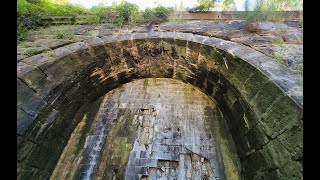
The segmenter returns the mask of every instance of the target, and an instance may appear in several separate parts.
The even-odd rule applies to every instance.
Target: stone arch
[[[273,61],[263,54],[243,45],[215,38],[184,33],[152,31],[148,33],[123,34],[99,38],[94,38],[59,48],[49,53],[39,54],[18,62],[17,95],[18,176],[22,178],[33,177],[49,177],[71,133],[78,121],[76,117],[81,116],[81,109],[85,104],[105,94],[109,91],[135,79],[152,78],[172,78],[194,85],[214,100],[218,105],[225,117],[235,144],[242,165],[244,177],[249,179],[258,178],[262,176],[279,178],[284,177],[300,177],[302,172],[302,102],[301,87],[298,82],[294,79],[291,71]]]

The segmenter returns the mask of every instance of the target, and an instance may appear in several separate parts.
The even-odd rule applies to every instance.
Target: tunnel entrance
[[[212,100],[196,88],[192,86],[173,79],[157,78],[152,78],[133,81],[107,93],[100,102],[99,109],[93,119],[83,118],[69,140],[50,179],[126,179],[130,180],[139,179],[240,179],[240,163],[224,118],[220,110]],[[78,134],[83,129],[88,129],[87,133]],[[79,141],[86,141],[80,146]]]
[[[176,176],[172,169],[182,168],[181,161],[187,162],[192,158],[192,163],[184,169],[186,177],[189,169],[198,168],[198,173],[191,174],[205,179],[218,176],[221,180],[224,176],[231,177],[227,174],[243,175],[244,179],[302,179],[302,103],[301,88],[292,77],[292,72],[271,60],[264,55],[248,47],[216,38],[184,33],[153,31],[149,33],[133,33],[90,39],[84,42],[78,42],[54,50],[53,54],[44,53],[24,59],[18,63],[17,91],[17,163],[18,179],[49,179],[62,169],[68,169],[69,174],[60,174],[72,178],[87,178],[94,174],[98,176],[107,175],[108,177],[129,176],[133,168],[124,168],[126,162],[133,163],[134,169],[133,174],[146,178],[146,168],[136,168],[136,164],[143,163],[140,156],[155,159],[158,169],[150,165],[148,171],[163,175]],[[202,92],[214,102],[214,108],[199,108],[199,112],[211,114],[211,110],[219,109],[210,118],[214,123],[217,115],[226,122],[228,131],[222,130],[212,136],[214,148],[220,146],[220,150],[210,151],[213,155],[206,156],[194,148],[178,148],[165,144],[168,151],[173,150],[180,158],[157,158],[147,153],[154,147],[135,146],[136,139],[149,142],[142,134],[155,128],[139,126],[140,119],[133,118],[138,115],[143,120],[156,115],[155,119],[148,119],[154,124],[160,116],[159,106],[144,106],[133,108],[127,104],[115,102],[105,104],[113,108],[112,104],[120,104],[116,112],[110,120],[95,121],[96,113],[104,112],[100,106],[104,101],[103,96],[112,90],[121,91],[121,85],[145,78],[167,78],[190,84]],[[228,148],[223,149],[223,144],[230,148],[230,154],[239,158],[241,171],[236,171],[232,168],[235,161],[224,157]],[[102,147],[103,142],[108,141],[103,134],[123,132],[121,138],[110,139],[110,147]],[[167,134],[178,135],[187,130],[177,125],[166,129]],[[111,165],[99,172],[100,167],[97,156],[112,157],[114,159],[102,158]],[[174,109],[162,112],[174,113],[181,108],[179,103],[173,102]],[[185,118],[183,122],[195,118],[201,120],[196,112]],[[66,158],[62,158],[64,153],[68,152],[67,144],[74,147]],[[105,149],[111,149],[117,146],[121,151],[104,152]],[[199,133],[197,137],[210,140],[210,136]],[[160,93],[154,98],[162,100],[167,97]],[[186,143],[190,139],[198,142],[197,138],[187,136]],[[143,87],[149,87],[149,81],[143,81]],[[231,143],[234,142],[236,153],[232,152]],[[179,116],[170,118],[178,123]],[[139,97],[147,99],[144,94],[138,93]],[[214,129],[225,124],[221,123],[212,127]],[[163,140],[166,144],[172,140],[168,138]],[[132,125],[132,119],[138,120],[136,124]],[[131,149],[136,149],[137,158]],[[199,164],[209,164],[200,168]],[[78,155],[77,159],[68,159]],[[136,130],[129,130],[135,125]],[[184,153],[184,160],[179,156]],[[140,135],[132,133],[140,131]],[[204,128],[211,127],[203,124]],[[181,116],[188,116],[187,112]],[[105,127],[106,122],[111,125]]]

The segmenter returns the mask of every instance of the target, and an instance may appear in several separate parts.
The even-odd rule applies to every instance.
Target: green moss
[[[233,141],[227,125],[222,113],[217,107],[213,106],[214,107],[206,107],[206,111],[205,113],[207,118],[205,122],[207,124],[208,124],[207,128],[211,131],[215,140],[219,145],[217,150],[221,152],[222,159],[225,171],[226,177],[228,179],[234,180],[240,179],[240,166],[236,151],[235,150],[235,144],[233,144]]]
[[[284,94],[280,89],[280,88],[276,86],[273,82],[269,81],[268,82],[264,84],[262,88],[260,90],[254,97],[250,102],[251,106],[252,104],[253,109],[257,115],[261,117],[261,116],[267,109],[277,98],[280,98],[285,95]]]
[[[29,47],[31,48],[27,48],[24,52],[23,54],[29,56],[31,56],[39,53],[39,48],[35,47]],[[41,50],[40,51],[41,53]]]
[[[210,47],[212,46],[201,45],[201,48],[197,49],[194,50],[197,51],[203,56],[210,61],[211,61],[216,65],[223,65],[224,67],[223,55],[218,51],[214,48]]]
[[[282,176],[281,178],[284,179],[289,179],[287,178],[294,179],[303,179],[303,169],[302,164],[301,164],[298,162],[291,162],[289,163],[284,166],[280,168],[280,172]]]
[[[280,141],[292,155],[294,158],[295,159],[300,159],[303,152],[303,124],[302,126],[303,121],[299,121],[301,122],[296,126],[292,126],[294,127],[290,129],[283,133],[278,137]]]
[[[229,149],[227,140],[221,138],[219,142],[220,143],[220,147],[222,154],[222,158],[224,163],[225,169],[225,171],[227,179],[233,180],[237,180],[241,178],[240,177],[237,165],[235,162],[235,154],[230,151]]]
[[[268,78],[266,77],[261,73],[257,70],[251,70],[253,71],[248,71],[252,73],[249,79],[247,79],[242,87],[239,87],[240,91],[243,96],[248,102],[262,89],[264,84],[268,81]],[[239,81],[241,78],[242,77],[238,77]]]
[[[234,66],[234,70],[232,71],[227,70],[224,63],[220,66],[223,67],[219,69],[219,72],[228,79],[229,82],[234,85],[236,89],[240,90],[240,87],[242,87],[246,81],[246,80],[250,78],[251,73],[250,69],[247,69],[248,65],[240,59],[236,59],[233,61],[228,61],[228,67],[233,68]]]
[[[261,120],[263,123],[265,130],[269,136],[274,137],[276,136],[287,129],[291,128],[299,122],[302,117],[302,109],[292,100],[287,96],[283,96],[285,97],[279,99],[275,102],[274,106],[269,108],[263,115]]]

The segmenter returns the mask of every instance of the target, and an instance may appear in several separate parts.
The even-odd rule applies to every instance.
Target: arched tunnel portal
[[[149,33],[123,34],[99,38],[93,38],[84,42],[79,42],[59,48],[50,53],[44,53],[25,59],[18,63],[17,94],[17,137],[18,179],[148,179],[164,178],[193,179],[281,179],[302,177],[302,99],[297,90],[299,86],[294,80],[290,79],[292,72],[261,53],[246,46],[216,38],[183,33],[153,31]]]

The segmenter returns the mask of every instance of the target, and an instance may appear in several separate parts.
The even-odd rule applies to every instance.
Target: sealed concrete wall
[[[145,79],[128,83],[110,92],[104,96],[102,101],[98,100],[100,104],[99,111],[91,121],[86,113],[69,140],[50,179],[126,179],[130,180],[141,179],[240,179],[240,163],[233,142],[222,113],[212,100],[200,91],[192,86],[172,79]],[[87,133],[81,133],[84,129],[88,129]],[[85,142],[80,145],[80,141]],[[223,135],[219,132],[223,131]]]

